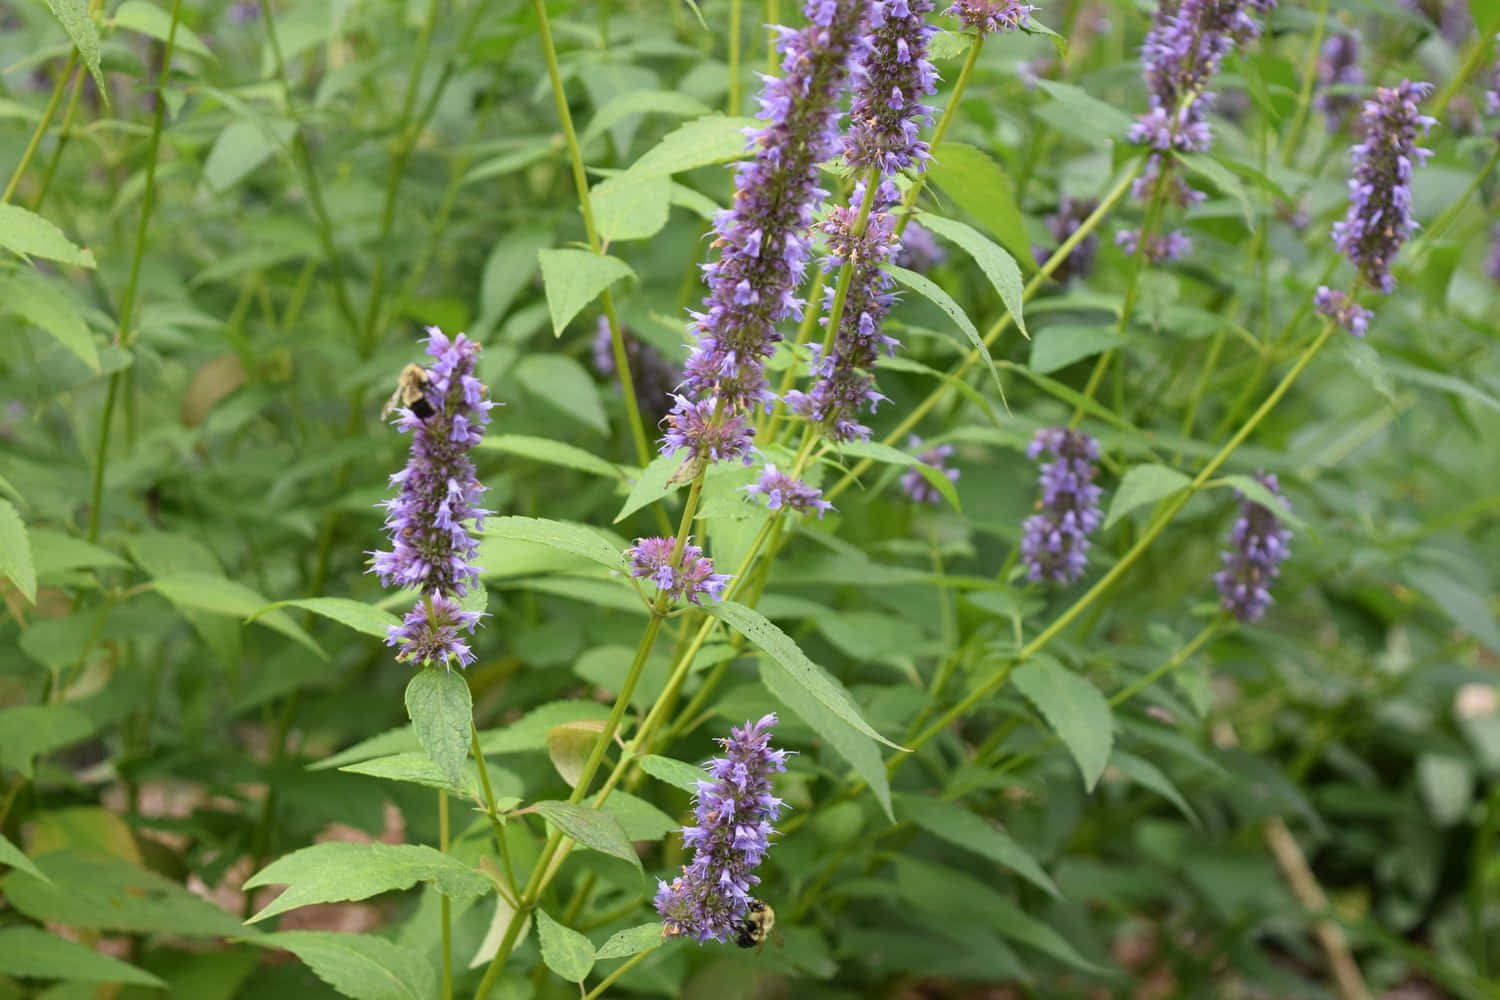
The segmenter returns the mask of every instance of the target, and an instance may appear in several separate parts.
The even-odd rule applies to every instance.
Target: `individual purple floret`
[[[946,253],[929,230],[914,222],[908,224],[902,232],[900,239],[901,244],[894,261],[898,266],[925,274],[945,260]]]
[[[907,497],[914,503],[936,505],[941,504],[941,494],[916,468],[910,468],[901,475],[900,486]],[[945,464],[954,453],[954,445],[942,444],[919,452],[916,459],[923,464],[935,468],[951,482],[957,483],[961,471]],[[920,437],[912,436],[908,440],[909,450],[916,451],[923,446]]]
[[[1363,141],[1352,148],[1353,174],[1349,182],[1351,202],[1345,218],[1334,223],[1332,234],[1335,244],[1353,263],[1367,284],[1385,293],[1391,292],[1395,284],[1389,264],[1417,226],[1411,214],[1411,178],[1413,167],[1423,164],[1431,152],[1416,145],[1418,137],[1436,121],[1420,113],[1416,104],[1432,90],[1429,84],[1405,81],[1393,88],[1378,87],[1375,98],[1365,103],[1361,116],[1364,128]]]
[[[432,596],[461,597],[479,580],[479,568],[472,564],[486,511],[478,505],[483,490],[468,454],[480,441],[493,404],[487,398],[487,387],[473,375],[480,347],[461,333],[450,341],[437,327],[428,327],[427,352],[434,360],[424,371],[425,387],[421,397],[431,414],[422,418],[409,407],[400,409],[399,428],[414,435],[406,468],[390,477],[391,485],[399,487],[398,495],[384,504],[392,551],[373,551],[372,568],[384,585],[417,589]]]
[[[1360,42],[1357,34],[1340,32],[1329,37],[1322,46],[1317,66],[1318,83],[1320,90],[1316,103],[1333,128],[1342,129],[1358,98],[1348,93],[1328,93],[1328,87],[1354,87],[1364,82],[1364,74],[1360,64]]]
[[[763,365],[781,337],[775,326],[783,319],[800,314],[801,303],[796,294],[806,269],[809,227],[825,192],[817,186],[819,164],[837,152],[837,99],[844,88],[852,61],[864,43],[863,28],[869,5],[858,0],[807,0],[804,7],[808,25],[798,30],[780,28],[783,77],[767,79],[760,98],[763,126],[750,134],[751,158],[737,166],[733,206],[715,219],[715,244],[721,256],[702,267],[709,290],[701,311],[692,313],[690,327],[697,338],[686,365],[682,396],[669,418],[666,453],[686,448],[697,458],[713,451],[698,439],[700,431],[718,439],[727,436],[714,424],[736,420],[740,412],[770,401]]]
[[[1192,250],[1192,241],[1180,231],[1174,230],[1164,234],[1154,235],[1148,239],[1145,252],[1147,260],[1154,263],[1164,260],[1175,260],[1190,254]],[[1138,252],[1140,235],[1138,230],[1125,230],[1116,234],[1116,242],[1128,255],[1133,256]]]
[[[1056,212],[1045,219],[1049,231],[1057,245],[1061,246],[1098,207],[1097,199],[1066,197],[1061,200]],[[1098,237],[1091,232],[1053,269],[1052,278],[1063,284],[1075,278],[1084,278],[1091,272],[1098,245]],[[1039,266],[1044,264],[1054,251],[1036,245],[1032,252]]]
[[[937,29],[925,21],[935,5],[931,0],[889,0],[869,5],[868,36],[855,77],[854,95],[850,110],[850,125],[844,140],[844,159],[856,172],[873,170],[886,178],[913,166],[921,171],[930,157],[928,143],[920,139],[920,131],[931,123],[932,109],[921,100],[936,91],[937,73],[926,55],[928,42]]]
[[[1371,311],[1360,306],[1349,297],[1347,293],[1331,289],[1326,286],[1319,286],[1314,295],[1314,305],[1318,312],[1334,321],[1338,325],[1357,338],[1362,338],[1368,329],[1369,322],[1373,315]]]
[[[1037,513],[1025,519],[1020,549],[1030,580],[1068,584],[1079,578],[1086,570],[1089,537],[1101,522],[1100,500],[1102,491],[1093,482],[1098,451],[1097,441],[1083,432],[1054,427],[1039,430],[1027,450],[1028,457],[1035,460],[1045,452],[1054,456],[1054,460],[1042,466],[1039,479],[1042,491]]]
[[[1214,576],[1223,607],[1241,622],[1250,623],[1261,618],[1272,601],[1268,588],[1279,574],[1279,565],[1290,553],[1291,533],[1269,508],[1244,498],[1239,516],[1232,530],[1229,547],[1221,555],[1222,569]],[[1290,505],[1280,495],[1279,484],[1274,474],[1260,473],[1255,478],[1276,497],[1283,507],[1289,509]]]
[[[822,491],[788,475],[769,463],[758,481],[745,487],[746,493],[766,497],[768,509],[778,510],[784,507],[802,513],[816,512],[820,520],[826,511],[834,509],[832,504],[822,498]]]
[[[992,34],[1019,30],[1029,26],[1029,17],[1037,8],[1031,5],[1011,0],[958,0],[943,12],[960,20],[965,28],[983,37]]]
[[[671,407],[673,391],[681,380],[681,371],[654,347],[622,329],[627,361],[638,405],[644,418],[651,424],[659,423]],[[611,333],[607,317],[600,315],[592,354],[595,370],[606,378],[617,377]]]
[[[772,775],[785,771],[788,752],[770,747],[771,730],[778,718],[770,713],[755,723],[732,729],[730,738],[720,740],[726,757],[712,759],[704,766],[710,779],[698,781],[695,799],[696,824],[682,828],[683,844],[694,852],[691,860],[671,883],[660,880],[654,906],[662,917],[665,937],[691,937],[699,941],[726,941],[734,936],[750,905],[752,888],[761,882],[754,872],[767,853],[784,802],[772,794]]]
[[[399,662],[412,661],[418,664],[446,664],[451,656],[463,668],[473,662],[474,657],[467,642],[460,636],[460,630],[472,634],[482,614],[476,611],[466,611],[455,601],[441,595],[431,596],[430,615],[427,599],[420,601],[404,616],[401,626],[388,626],[386,645],[400,647],[396,658]]]
[[[712,561],[703,555],[701,548],[688,542],[684,546],[680,560],[672,559],[676,541],[670,537],[637,538],[635,546],[626,550],[625,554],[630,562],[630,572],[633,577],[651,581],[664,593],[676,600],[685,600],[699,606],[701,595],[706,594],[714,600],[720,600],[730,577],[713,573]]]

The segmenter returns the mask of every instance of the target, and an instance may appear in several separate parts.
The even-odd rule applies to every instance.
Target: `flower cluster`
[[[739,420],[741,412],[770,400],[763,367],[780,337],[776,324],[802,309],[796,293],[806,269],[809,230],[816,208],[827,193],[817,186],[818,164],[836,152],[837,101],[861,44],[868,5],[856,0],[806,0],[807,25],[799,30],[781,29],[782,77],[767,79],[760,98],[763,126],[749,136],[753,156],[737,168],[734,203],[715,220],[715,244],[721,256],[703,267],[708,290],[702,310],[690,314],[695,343],[685,367],[684,393],[669,417],[663,453],[687,450],[692,459],[743,457],[750,447],[747,432],[726,433],[721,425]],[[701,444],[705,434],[719,445],[712,449]]]
[[[754,496],[765,496],[769,510],[786,508],[801,513],[816,512],[820,519],[826,511],[834,509],[832,504],[824,499],[821,490],[778,470],[775,465],[768,464],[757,482],[745,487],[746,492]]]
[[[895,262],[898,266],[924,274],[941,263],[947,255],[930,230],[913,221],[907,225],[901,235],[901,245],[895,256]]]
[[[914,166],[921,170],[930,156],[929,145],[918,137],[921,129],[930,124],[933,109],[923,104],[922,99],[936,91],[937,74],[926,53],[929,40],[937,30],[925,20],[934,7],[932,0],[891,0],[870,5],[867,43],[861,46],[864,56],[858,69],[858,80],[850,110],[850,126],[844,140],[844,159],[855,171],[875,171],[887,177]]]
[[[700,605],[700,597],[706,593],[713,600],[720,600],[730,577],[714,573],[711,560],[703,555],[702,548],[688,541],[684,545],[680,559],[674,559],[675,538],[657,536],[637,539],[636,544],[624,552],[630,562],[630,573],[635,578],[652,581],[662,593],[672,598]]]
[[[1371,311],[1360,306],[1345,292],[1331,289],[1326,286],[1320,286],[1314,293],[1314,305],[1318,312],[1331,319],[1338,325],[1357,338],[1364,336],[1368,329],[1369,322],[1373,315]]]
[[[642,414],[650,423],[658,423],[669,409],[673,391],[681,379],[681,371],[655,348],[622,329],[622,336],[633,389]],[[610,327],[606,316],[600,315],[592,354],[595,371],[606,378],[617,377]]]
[[[1097,199],[1066,197],[1061,200],[1056,212],[1045,220],[1048,229],[1057,245],[1061,246],[1098,207]],[[1073,279],[1086,277],[1092,269],[1098,245],[1097,236],[1091,232],[1081,240],[1068,256],[1059,261],[1052,273],[1053,279],[1061,283],[1066,283]],[[1032,251],[1038,265],[1043,265],[1053,252],[1041,246],[1035,246]]]
[[[1244,498],[1240,514],[1231,532],[1229,547],[1221,554],[1222,568],[1214,577],[1220,595],[1222,606],[1241,622],[1250,623],[1261,618],[1271,603],[1269,587],[1279,574],[1279,565],[1290,553],[1291,533],[1266,506]],[[1290,506],[1280,494],[1277,478],[1273,474],[1259,473],[1256,478],[1286,509]]]
[[[441,663],[450,654],[464,664],[473,659],[467,647],[457,636],[459,627],[472,632],[479,615],[460,611],[451,599],[464,596],[479,579],[479,568],[473,564],[486,511],[479,504],[483,488],[468,454],[480,441],[494,403],[487,399],[488,388],[474,376],[479,346],[461,333],[451,340],[436,327],[429,327],[426,344],[433,361],[413,384],[423,405],[413,409],[416,399],[400,410],[399,427],[413,436],[406,468],[391,476],[390,484],[399,488],[398,495],[384,504],[392,550],[372,552],[372,568],[384,585],[419,589],[424,596],[399,625],[390,627],[387,644],[401,647],[397,659]]]
[[[770,747],[771,730],[778,718],[772,713],[751,724],[732,729],[730,738],[720,740],[726,756],[710,760],[705,767],[710,779],[698,781],[695,803],[696,824],[682,829],[684,845],[694,851],[692,860],[671,883],[659,881],[655,902],[667,937],[688,936],[700,941],[725,941],[735,934],[749,907],[751,889],[761,881],[754,871],[765,857],[784,802],[772,794],[771,776],[786,769],[787,752]]]
[[[1151,235],[1145,240],[1144,253],[1147,260],[1153,263],[1164,260],[1176,260],[1192,252],[1192,241],[1181,232],[1173,230],[1163,234]],[[1140,239],[1140,232],[1136,230],[1127,230],[1117,234],[1116,242],[1128,255],[1133,256],[1141,250]]]
[[[1031,14],[1037,7],[1014,0],[958,0],[944,11],[949,16],[957,18],[965,28],[982,36],[1028,28]]]
[[[907,498],[914,503],[936,505],[941,504],[941,496],[923,474],[915,468],[910,468],[901,476],[900,485]],[[917,459],[920,463],[935,468],[951,482],[957,483],[961,472],[945,464],[954,453],[954,447],[949,444],[943,444],[918,452]],[[909,448],[914,451],[921,448],[922,440],[912,435],[908,441]]]
[[[1020,547],[1030,580],[1068,584],[1079,578],[1086,569],[1089,537],[1101,522],[1100,500],[1102,491],[1093,482],[1098,451],[1097,441],[1085,433],[1061,428],[1043,428],[1037,432],[1026,453],[1034,461],[1045,452],[1054,455],[1054,460],[1042,466],[1040,476],[1042,494],[1037,513],[1025,519]]]
[[[1317,75],[1320,92],[1316,103],[1318,108],[1327,118],[1333,128],[1342,128],[1349,114],[1357,104],[1357,99],[1349,93],[1328,93],[1328,87],[1354,87],[1365,82],[1360,62],[1360,43],[1358,35],[1352,32],[1340,32],[1332,35],[1323,43],[1317,65]]]

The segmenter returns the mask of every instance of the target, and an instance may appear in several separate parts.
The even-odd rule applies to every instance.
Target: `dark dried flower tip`
[[[901,475],[900,485],[907,498],[914,503],[936,505],[941,504],[941,494],[916,468],[910,468]],[[960,477],[960,470],[947,465],[955,450],[952,444],[943,444],[919,451],[916,459],[923,464],[935,468],[951,482],[956,484]],[[917,451],[922,448],[922,440],[914,435],[908,438],[908,450]]]
[[[816,512],[820,520],[826,511],[834,509],[831,503],[823,499],[821,490],[778,470],[774,465],[768,464],[758,481],[745,487],[746,492],[754,496],[765,496],[769,510],[786,508],[801,513]]]
[[[1420,113],[1417,104],[1431,92],[1430,84],[1405,81],[1393,88],[1378,87],[1375,98],[1366,102],[1361,115],[1365,139],[1351,149],[1354,168],[1349,184],[1351,203],[1345,218],[1335,222],[1331,232],[1335,244],[1351,261],[1369,285],[1388,294],[1396,285],[1390,273],[1390,263],[1417,226],[1412,214],[1410,184],[1413,168],[1422,165],[1431,153],[1415,143],[1436,121]]]
[[[1049,231],[1059,247],[1073,235],[1079,227],[1098,207],[1098,199],[1065,197],[1060,203],[1056,212],[1045,220]],[[1075,278],[1084,278],[1091,272],[1098,245],[1097,235],[1091,232],[1081,240],[1068,256],[1059,261],[1051,276],[1056,282],[1065,283]],[[1032,249],[1039,267],[1052,256],[1052,250],[1039,246]]]
[[[1231,534],[1229,547],[1221,554],[1222,568],[1214,577],[1220,594],[1222,606],[1241,622],[1250,623],[1259,620],[1272,602],[1269,587],[1279,575],[1279,565],[1290,553],[1291,533],[1269,508],[1245,498]],[[1290,504],[1280,495],[1278,479],[1272,474],[1258,472],[1256,479],[1277,498],[1283,508],[1290,510]]]
[[[772,794],[771,776],[786,770],[787,751],[770,748],[770,737],[778,718],[772,713],[755,722],[732,730],[730,738],[720,740],[726,757],[712,759],[704,766],[710,778],[698,782],[695,805],[696,824],[682,829],[684,845],[693,851],[692,860],[672,882],[659,881],[655,902],[667,937],[688,936],[700,941],[728,941],[748,910],[751,889],[761,881],[754,871],[764,858],[784,803]]]
[[[1342,128],[1358,101],[1354,95],[1347,93],[1328,93],[1328,87],[1356,87],[1364,82],[1364,74],[1360,64],[1360,43],[1358,34],[1341,32],[1331,36],[1323,44],[1317,66],[1317,77],[1320,91],[1316,104],[1334,128]]]
[[[482,613],[463,610],[455,601],[440,595],[430,597],[430,617],[428,600],[421,600],[405,615],[401,626],[388,626],[386,645],[399,647],[398,662],[413,662],[418,665],[437,664],[447,665],[455,659],[461,667],[466,667],[475,660],[468,644],[461,636],[460,630],[472,635]]]
[[[636,539],[636,545],[626,550],[625,554],[630,562],[630,572],[633,577],[653,582],[659,590],[675,600],[685,600],[695,605],[701,604],[699,597],[706,594],[713,600],[721,600],[730,576],[713,573],[712,561],[703,555],[701,548],[688,542],[684,547],[680,559],[674,561],[675,538],[658,536]]]
[[[1028,28],[1030,16],[1037,8],[1031,5],[1011,0],[958,0],[943,12],[961,21],[965,28],[982,36]]]
[[[1068,584],[1080,578],[1086,569],[1089,537],[1101,522],[1100,502],[1102,491],[1093,482],[1098,451],[1097,442],[1087,434],[1062,428],[1043,428],[1037,432],[1026,453],[1034,461],[1046,452],[1056,457],[1042,466],[1039,479],[1042,491],[1037,513],[1025,519],[1020,547],[1030,580]]]
[[[1373,315],[1371,311],[1360,306],[1344,292],[1330,289],[1326,286],[1319,286],[1314,295],[1314,305],[1319,313],[1333,320],[1338,325],[1357,338],[1364,336],[1368,329],[1369,322]]]
[[[887,178],[912,166],[921,171],[929,157],[928,144],[919,138],[921,130],[931,123],[932,109],[921,100],[936,91],[937,73],[926,56],[928,41],[937,30],[925,21],[935,5],[931,0],[889,0],[871,4],[867,27],[869,33],[855,75],[856,84],[850,111],[850,126],[844,140],[844,158],[855,171],[875,170]]]
[[[682,379],[682,371],[652,345],[641,340],[626,330],[621,330],[636,399],[645,420],[651,424],[658,424],[671,408],[673,391]],[[609,378],[617,377],[611,333],[607,317],[600,315],[592,355],[595,370],[602,376]]]
[[[463,596],[479,579],[479,568],[473,564],[486,511],[478,503],[483,490],[468,454],[480,441],[493,404],[487,398],[488,388],[473,375],[480,347],[461,333],[450,341],[437,327],[429,327],[426,350],[434,360],[426,370],[427,383],[423,399],[432,413],[423,419],[410,409],[401,410],[400,429],[414,434],[406,467],[389,480],[400,492],[385,505],[392,550],[372,552],[372,569],[386,586],[406,587],[442,597]]]

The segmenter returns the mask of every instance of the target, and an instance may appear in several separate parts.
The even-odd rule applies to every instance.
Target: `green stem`
[[[84,69],[79,67],[74,73],[74,80],[67,107],[64,113],[57,140],[42,176],[32,207],[33,211],[39,213],[49,191],[64,152],[68,145],[72,135],[72,125],[83,87]]]
[[[1489,157],[1461,194],[1448,205],[1434,222],[1423,230],[1419,237],[1413,241],[1408,250],[1408,260],[1415,264],[1436,241],[1440,239],[1461,213],[1465,210],[1468,199],[1477,192],[1500,161],[1500,141],[1496,141]]]
[[[75,48],[70,50],[62,73],[58,77],[43,113],[4,190],[0,195],[0,204],[9,203],[33,157],[45,133],[50,127],[68,80],[76,65],[78,52]]]
[[[1221,613],[1201,629],[1199,633],[1167,661],[1110,697],[1109,702],[1111,708],[1117,707],[1153,685],[1185,662],[1215,635],[1228,621],[1227,616]]]
[[[1329,8],[1329,0],[1320,0],[1315,27],[1307,49],[1295,112],[1283,145],[1282,167],[1289,166],[1298,147],[1302,131],[1308,116],[1313,88],[1317,77],[1317,70]]]
[[[775,27],[781,23],[780,10],[780,0],[766,0],[766,23],[769,27],[767,34],[766,75],[775,75],[778,69],[777,48],[777,34]]]
[[[653,953],[658,945],[634,955],[607,976],[597,985],[583,996],[583,1000],[596,1000],[603,995],[604,991],[613,984],[628,971]]]
[[[452,1000],[453,992],[451,910],[449,897],[440,894],[441,957],[443,993],[444,1000]],[[440,851],[445,854],[449,851],[450,834],[449,825],[449,805],[446,790],[438,790]]]
[[[929,143],[929,152],[935,152],[942,141],[955,114],[982,50],[984,39],[982,35],[972,36],[971,44],[954,86],[953,92],[934,130]],[[910,185],[902,204],[901,213],[893,232],[898,239],[909,222],[915,209],[915,204],[925,184],[926,175],[924,171],[917,174]]]
[[[742,19],[741,0],[730,0],[728,51],[729,62],[728,69],[728,93],[727,110],[730,117],[740,115],[742,86],[741,79]]]
[[[1500,25],[1500,13],[1496,13],[1490,20],[1488,26],[1478,32],[1474,37],[1459,69],[1451,75],[1441,91],[1433,100],[1426,112],[1434,118],[1442,122],[1447,105],[1484,61],[1488,53],[1490,43]]]

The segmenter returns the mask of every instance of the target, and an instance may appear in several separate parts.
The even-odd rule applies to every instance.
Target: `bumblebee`
[[[735,943],[742,948],[755,948],[759,952],[768,938],[772,939],[778,946],[782,946],[782,934],[776,927],[776,919],[774,911],[771,906],[760,900],[752,898],[749,902],[747,913],[741,920],[736,930]]]
[[[426,395],[431,383],[429,372],[419,364],[407,364],[400,374],[397,387],[381,411],[381,416],[383,420],[394,410],[401,407],[409,409],[420,420],[425,421],[436,412]]]

